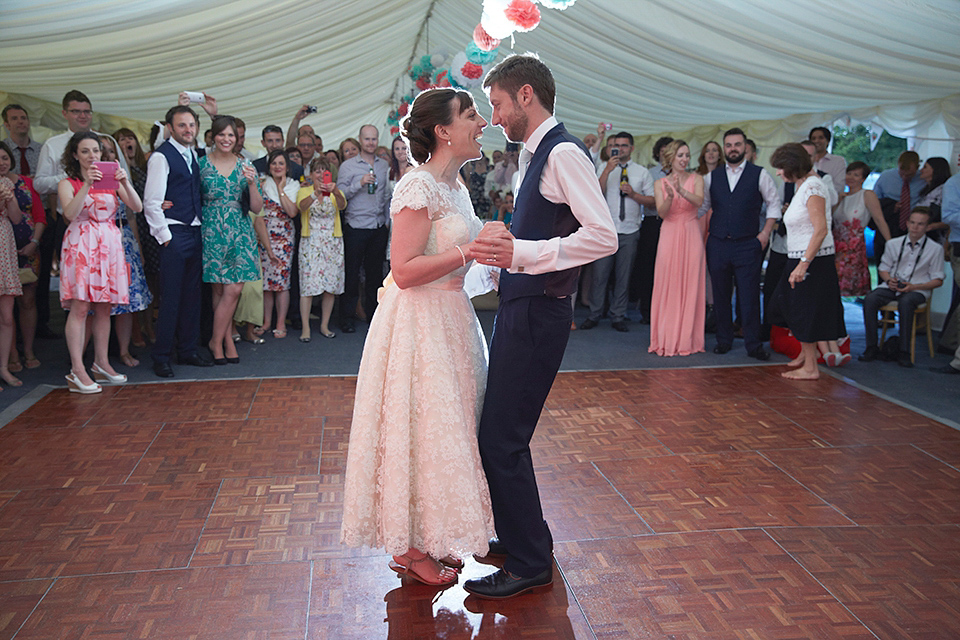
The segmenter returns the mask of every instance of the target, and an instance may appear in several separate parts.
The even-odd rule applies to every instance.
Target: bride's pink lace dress
[[[390,554],[403,554],[411,546],[433,556],[484,554],[494,527],[487,484],[481,466],[476,436],[486,377],[486,345],[473,307],[462,287],[468,265],[427,285],[400,290],[389,275],[365,342],[359,373],[348,454],[341,539],[345,545],[383,548]],[[473,212],[468,190],[462,186],[455,191],[437,181],[422,168],[407,174],[397,185],[391,205],[391,217],[405,207],[426,212],[433,224],[424,254],[439,254],[474,238],[483,225]]]

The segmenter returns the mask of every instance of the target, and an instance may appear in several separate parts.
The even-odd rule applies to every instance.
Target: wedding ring
[[[495,262],[498,258],[497,254],[494,254],[493,257],[493,258]]]

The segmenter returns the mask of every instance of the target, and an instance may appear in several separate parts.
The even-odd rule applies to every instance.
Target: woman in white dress
[[[419,94],[402,126],[414,159],[421,165],[403,177],[397,185],[390,208],[393,227],[391,274],[387,278],[365,342],[360,368],[348,451],[341,539],[344,544],[385,548],[394,557],[389,568],[427,584],[444,586],[456,582],[461,558],[473,553],[485,555],[493,528],[489,493],[480,462],[476,433],[486,381],[486,346],[472,305],[462,285],[474,254],[474,240],[483,226],[472,209],[468,188],[457,179],[460,166],[481,154],[478,139],[487,123],[476,110],[469,92],[436,88]]]
[[[777,324],[786,325],[801,344],[801,353],[787,365],[792,369],[781,374],[785,378],[797,380],[816,380],[819,376],[817,365],[817,343],[823,341],[835,343],[844,334],[843,313],[835,261],[834,239],[831,230],[831,211],[826,205],[829,197],[824,181],[814,172],[809,152],[800,144],[788,143],[775,150],[770,159],[770,164],[784,181],[795,183],[795,194],[783,216],[783,222],[787,227],[787,243],[788,259],[774,295],[774,313],[780,315]]]

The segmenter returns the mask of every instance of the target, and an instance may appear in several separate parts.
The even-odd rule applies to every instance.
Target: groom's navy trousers
[[[559,369],[570,332],[572,309],[569,297],[558,298],[541,295],[520,297],[501,301],[490,346],[490,366],[482,417],[479,429],[479,445],[484,468],[490,489],[498,537],[510,552],[503,568],[515,575],[533,577],[552,567],[552,541],[550,532],[543,518],[529,445],[545,401]]]

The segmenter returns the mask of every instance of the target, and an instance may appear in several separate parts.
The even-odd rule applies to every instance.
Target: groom
[[[618,244],[616,231],[586,148],[554,118],[555,84],[549,68],[532,53],[508,57],[489,72],[484,82],[493,109],[492,124],[501,126],[508,140],[523,143],[511,231],[504,228],[479,236],[478,262],[502,268],[499,287],[500,302],[490,349],[488,383],[478,436],[480,453],[490,490],[498,538],[491,541],[490,554],[507,556],[502,569],[486,577],[465,582],[464,589],[478,597],[497,599],[515,596],[553,582],[552,538],[542,513],[529,445],[545,401],[560,366],[572,323],[571,295],[575,294],[580,266],[616,252]]]

